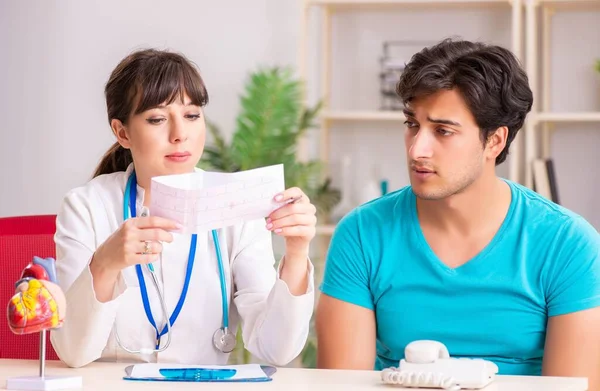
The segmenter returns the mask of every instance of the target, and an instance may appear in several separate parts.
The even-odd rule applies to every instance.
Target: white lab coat
[[[96,177],[88,183],[71,191],[66,195],[57,218],[56,244],[58,281],[66,295],[67,314],[62,328],[51,332],[51,342],[59,357],[70,367],[81,367],[95,360],[126,362],[169,362],[189,364],[226,364],[229,355],[221,352],[213,346],[213,334],[222,324],[222,306],[218,265],[211,232],[199,234],[194,266],[185,303],[173,327],[171,344],[165,352],[149,355],[131,354],[120,348],[115,339],[115,326],[123,344],[130,349],[153,348],[157,334],[145,314],[135,267],[126,268],[121,273],[111,301],[100,303],[96,298],[88,265],[94,252],[123,222],[123,198],[127,180],[132,170],[131,164],[127,171]],[[293,296],[275,269],[271,234],[265,227],[264,218],[219,230],[229,304],[230,330],[235,332],[240,321],[246,348],[258,358],[273,365],[285,365],[298,356],[306,342],[314,304],[314,269],[310,261],[307,269],[309,284],[306,294]],[[190,235],[174,234],[174,242],[163,244],[163,261],[154,263],[170,317],[179,299],[183,286],[191,239]],[[153,316],[160,330],[165,324],[157,293],[151,279],[147,277],[145,281]],[[137,206],[138,215],[149,210],[143,206],[144,191],[138,185]],[[167,342],[164,334],[161,343]]]

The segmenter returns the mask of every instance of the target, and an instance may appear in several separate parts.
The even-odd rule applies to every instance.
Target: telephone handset
[[[382,381],[386,384],[400,385],[410,387],[440,388],[453,391],[464,389],[481,389],[493,382],[498,371],[498,367],[493,362],[481,359],[455,358],[450,357],[448,350],[445,345],[437,341],[420,340],[409,343],[405,349],[405,358],[400,361],[399,368],[392,367],[384,369],[381,373]]]

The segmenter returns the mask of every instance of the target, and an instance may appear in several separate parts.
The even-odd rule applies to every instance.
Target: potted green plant
[[[312,127],[321,107],[320,103],[310,108],[304,108],[302,102],[302,83],[294,77],[290,68],[271,67],[260,69],[250,75],[240,102],[240,111],[236,120],[236,128],[229,143],[225,139],[224,135],[216,124],[207,120],[207,127],[212,140],[205,148],[203,157],[198,165],[200,168],[224,172],[233,172],[284,163],[285,183],[287,188],[296,186],[301,188],[317,208],[319,216],[325,216],[340,200],[340,191],[332,187],[329,178],[323,178],[322,163],[316,160],[305,162],[299,162],[296,155],[298,142],[308,129]]]

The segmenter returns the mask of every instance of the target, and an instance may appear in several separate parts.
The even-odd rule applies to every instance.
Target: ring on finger
[[[143,250],[142,254],[151,254],[152,252],[152,246],[150,241],[145,241],[144,252]]]

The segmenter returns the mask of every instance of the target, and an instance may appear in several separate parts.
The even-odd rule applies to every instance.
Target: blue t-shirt
[[[540,375],[548,317],[600,306],[600,234],[580,216],[547,200],[531,190],[507,180],[511,188],[512,198],[507,215],[495,237],[479,254],[458,268],[450,268],[440,261],[427,243],[421,230],[416,213],[416,197],[409,186],[361,206],[344,217],[336,229],[328,253],[321,290],[325,294],[375,311],[377,327],[376,356],[375,370],[397,365],[404,356],[404,347],[412,341],[426,339],[440,341],[448,347],[451,356],[483,358],[497,363],[500,374]]]

